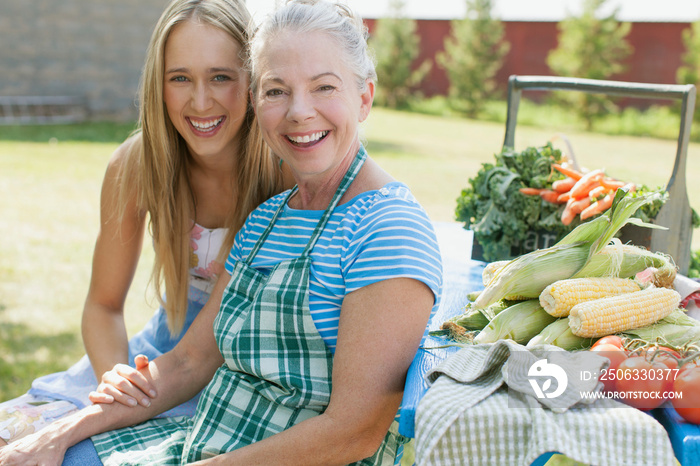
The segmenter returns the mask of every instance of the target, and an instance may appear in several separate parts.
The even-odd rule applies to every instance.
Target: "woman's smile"
[[[219,131],[227,117],[223,116],[220,116],[216,118],[209,118],[205,119],[192,117],[186,117],[186,119],[190,125],[192,130],[197,136],[204,137],[212,137]]]
[[[302,148],[312,147],[319,143],[326,138],[330,131],[326,130],[325,131],[321,131],[303,134],[288,134],[287,138],[294,146]]]

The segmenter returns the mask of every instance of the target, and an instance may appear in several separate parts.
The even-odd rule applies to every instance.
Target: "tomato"
[[[679,371],[678,375],[679,375],[685,371],[688,370],[694,369],[700,367],[700,363],[697,359],[692,361],[686,362],[686,363],[679,367]]]
[[[662,363],[670,369],[677,369],[679,360],[681,358],[678,352],[669,348],[663,347],[649,347],[646,352],[646,356],[647,360],[651,360]]]
[[[673,385],[673,389],[679,397],[671,400],[673,406],[680,416],[688,422],[695,424],[700,424],[700,365],[693,367],[689,367],[681,372],[677,377]]]
[[[593,344],[591,349],[595,348],[598,346],[605,344],[612,344],[620,349],[624,349],[623,346],[623,342],[621,337],[616,335],[610,335],[602,337]]]
[[[618,376],[615,386],[621,397],[621,401],[630,406],[643,410],[650,410],[659,406],[665,401],[664,394],[667,388],[667,381],[670,374],[664,364],[648,361],[643,357],[631,357],[621,362],[618,368]]]
[[[615,383],[617,370],[621,362],[627,359],[627,353],[615,345],[603,343],[597,346],[594,345],[590,350],[606,357],[610,362],[608,369],[599,377],[604,386],[604,390],[610,392],[615,391]]]

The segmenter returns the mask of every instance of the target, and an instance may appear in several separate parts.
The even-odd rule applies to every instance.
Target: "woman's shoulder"
[[[140,132],[135,132],[117,147],[110,158],[108,165],[108,170],[117,173],[127,168],[134,169],[137,162],[137,160],[142,148],[142,136]]]
[[[365,216],[373,212],[378,213],[383,212],[383,215],[394,215],[404,212],[413,212],[427,218],[427,215],[421,205],[417,200],[407,185],[398,181],[392,181],[376,189],[368,191],[356,196],[345,205],[346,214],[354,215]]]
[[[426,244],[437,245],[437,240],[432,222],[424,209],[416,199],[407,185],[397,181],[393,181],[379,188],[356,197],[347,204],[341,213],[343,217],[339,220],[343,225],[343,229],[350,242],[364,241],[368,238],[386,238],[390,240],[394,237],[411,237]]]

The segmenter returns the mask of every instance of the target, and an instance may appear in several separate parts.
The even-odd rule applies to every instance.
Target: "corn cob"
[[[596,253],[605,247],[621,227],[625,225],[631,216],[639,207],[660,197],[660,193],[651,193],[636,197],[626,197],[626,191],[622,188],[617,191],[614,203],[608,212],[590,221],[581,224],[568,234],[553,247],[537,250],[514,259],[501,268],[474,302],[474,308],[481,308],[506,297],[519,296],[536,299],[545,287],[558,280],[572,277],[582,269]]]
[[[510,261],[504,260],[500,261],[497,261],[489,263],[485,266],[482,272],[482,277],[483,285],[487,286],[497,273]]]
[[[493,343],[501,339],[510,339],[522,344],[526,343],[533,337],[542,331],[548,325],[556,319],[546,313],[541,307],[537,299],[533,299],[515,304],[503,310],[494,317],[489,323],[474,339],[474,343]]]
[[[613,238],[610,244],[606,246],[600,251],[592,256],[589,261],[573,278],[594,277],[612,277],[629,278],[633,277],[638,273],[650,268],[657,269],[654,273],[654,285],[658,287],[672,287],[677,269],[671,257],[660,253],[653,253],[643,248],[629,244],[622,244],[619,239]],[[496,261],[486,265],[482,274],[483,283],[486,287],[490,281],[510,261]],[[510,296],[508,299],[517,299]]]
[[[567,316],[556,320],[543,329],[541,332],[528,341],[526,347],[532,347],[538,345],[547,344],[556,346],[569,351],[590,348],[595,340],[591,338],[580,337],[573,334],[569,325],[569,320]]]
[[[465,307],[463,313],[449,319],[445,322],[451,322],[460,326],[468,330],[481,330],[500,312],[516,303],[512,301],[501,300],[483,309],[477,309],[473,308],[472,303],[468,303]]]
[[[555,282],[545,288],[539,296],[540,305],[551,315],[557,317],[567,317],[573,306],[583,302],[641,290],[640,286],[633,280],[626,278],[602,277],[592,277],[588,278],[566,279]]]
[[[621,332],[634,328],[643,327],[653,323],[665,317],[678,307],[681,298],[678,292],[672,289],[651,287],[643,290],[616,296],[589,301],[575,305],[570,311],[569,323],[573,333],[578,336],[593,338]]]
[[[550,248],[537,250],[519,257],[503,267],[489,284],[480,294],[474,302],[474,307],[482,308],[502,299],[520,297],[529,299],[538,298],[542,290],[548,285],[557,280],[570,277],[574,274],[585,264],[588,257],[589,248],[584,242],[570,245],[556,246]]]

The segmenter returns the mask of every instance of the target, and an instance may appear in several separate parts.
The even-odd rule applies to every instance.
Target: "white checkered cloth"
[[[570,353],[551,346],[528,349],[511,341],[500,341],[490,345],[477,345],[461,349],[425,376],[432,385],[419,404],[416,413],[416,465],[528,465],[546,452],[559,452],[576,461],[596,465],[638,465],[659,466],[675,464],[672,446],[664,428],[649,415],[611,399],[583,402],[578,395],[579,390],[601,390],[596,381],[575,381],[570,375],[581,370],[589,370],[594,373],[607,366],[607,358],[602,364],[599,356],[582,358],[581,353]],[[524,383],[530,361],[535,362],[543,356],[565,368],[570,380],[562,396],[563,404],[547,407],[551,400],[536,398],[529,382]],[[531,360],[522,355],[530,351]]]

